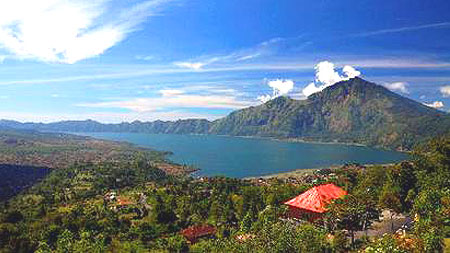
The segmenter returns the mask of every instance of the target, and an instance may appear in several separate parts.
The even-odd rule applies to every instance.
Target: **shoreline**
[[[325,169],[329,169],[334,170],[340,168],[346,164],[341,164],[343,165],[334,165],[323,167],[314,168],[296,169],[291,171],[281,172],[280,173],[268,174],[260,176],[254,176],[242,178],[242,180],[266,179],[276,178],[281,179],[285,179],[291,177],[302,177],[320,170]],[[395,163],[385,163],[381,164],[362,164],[361,166],[367,167],[378,166],[391,166],[397,164]]]
[[[144,134],[148,134],[181,135],[204,136],[213,136],[224,137],[237,138],[254,139],[258,139],[276,141],[291,143],[304,143],[309,144],[332,145],[340,145],[351,146],[364,147],[382,150],[393,151],[403,153],[408,153],[411,151],[405,151],[397,150],[392,148],[381,146],[371,146],[366,144],[353,142],[341,142],[336,140],[332,141],[309,140],[299,137],[280,137],[262,136],[240,135],[226,135],[222,134],[188,133],[184,134],[172,133],[158,133],[136,132],[114,132],[107,131],[85,132],[72,132],[62,131],[62,133],[67,133],[75,135],[79,135],[85,133],[123,133]]]
[[[234,138],[255,139],[259,139],[266,140],[283,142],[290,143],[303,143],[308,144],[331,145],[337,145],[350,146],[363,147],[380,150],[397,152],[401,153],[405,153],[410,154],[412,151],[407,150],[399,150],[387,147],[381,146],[371,146],[366,144],[351,142],[340,142],[336,140],[332,141],[322,141],[306,140],[302,138],[298,137],[279,137],[261,136],[231,135],[206,134],[205,134],[187,134],[186,135],[201,136],[210,136],[229,137]],[[184,135],[186,134],[179,134],[180,135]],[[178,135],[177,133],[173,135]]]

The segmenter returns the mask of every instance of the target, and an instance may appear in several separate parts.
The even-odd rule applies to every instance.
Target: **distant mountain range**
[[[131,123],[109,124],[103,124],[92,120],[80,121],[64,121],[46,124],[40,123],[22,123],[14,121],[0,120],[0,126],[19,129],[29,129],[46,131],[89,132],[129,132],[152,133],[191,134],[212,134],[238,136],[256,136],[299,139],[309,141],[341,142],[354,143],[400,149],[409,149],[415,144],[435,136],[450,134],[450,115],[394,93],[379,85],[364,80],[360,78],[355,78],[339,82],[321,91],[310,96],[305,100],[294,100],[287,97],[278,97],[264,104],[235,111],[223,118],[213,121],[202,119],[193,119],[173,121],[163,121],[145,122],[135,121]]]

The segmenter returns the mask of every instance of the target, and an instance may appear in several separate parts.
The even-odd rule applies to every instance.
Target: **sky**
[[[337,82],[357,76],[384,86],[397,93],[443,111],[450,111],[450,1],[446,0],[413,1],[407,0],[348,0],[344,1],[328,0],[143,0],[15,0],[0,2],[0,118],[23,121],[44,122],[91,119],[103,122],[170,120],[193,118],[218,119],[237,109],[257,105],[281,95],[302,99]]]

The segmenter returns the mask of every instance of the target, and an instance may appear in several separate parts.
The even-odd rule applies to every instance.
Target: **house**
[[[331,184],[327,184],[316,186],[299,195],[294,198],[287,201],[283,203],[289,207],[287,216],[290,218],[305,219],[312,221],[320,219],[327,210],[327,205],[331,203],[333,200],[344,197],[347,193],[346,191],[335,185],[330,183]]]
[[[104,200],[109,202],[110,201],[115,201],[117,196],[116,192],[109,192],[104,195]]]
[[[117,201],[116,206],[119,207],[126,207],[130,205],[135,204],[127,198],[125,197],[117,197]]]
[[[214,237],[217,231],[217,230],[214,226],[208,225],[195,225],[187,228],[181,231],[181,233],[189,242],[194,243],[198,241],[198,239],[208,237]]]

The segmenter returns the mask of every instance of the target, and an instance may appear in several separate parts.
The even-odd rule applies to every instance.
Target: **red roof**
[[[216,232],[217,231],[215,227],[210,225],[195,225],[197,226],[192,226],[185,229],[181,231],[181,234],[186,237],[189,241],[194,241],[198,238],[205,236],[214,235]]]
[[[326,207],[332,200],[340,198],[348,194],[347,192],[337,186],[333,184],[326,184],[324,185],[316,186],[303,193],[292,199],[284,203],[285,204],[292,207],[303,209],[314,212],[319,213],[323,213],[327,211]]]

